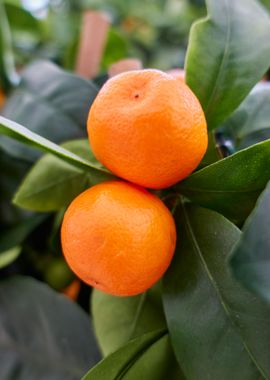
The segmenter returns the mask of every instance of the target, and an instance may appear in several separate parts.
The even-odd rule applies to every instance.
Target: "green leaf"
[[[49,154],[42,157],[32,168],[25,178],[14,197],[13,202],[18,206],[36,211],[56,211],[68,206],[73,199],[79,194],[91,186],[101,182],[115,178],[97,161],[91,151],[88,140],[75,140],[63,144],[62,147],[68,150],[91,162],[93,166],[101,170],[83,170],[73,166],[56,157]]]
[[[41,22],[22,6],[6,1],[4,1],[4,4],[8,20],[11,28],[11,32],[15,40],[15,44],[18,44],[19,41],[26,43],[30,38],[32,43],[33,42],[37,43],[41,41],[40,40],[42,35],[42,29],[40,23]],[[19,35],[20,32],[21,38]]]
[[[160,286],[157,285],[141,295],[130,297],[116,297],[109,295],[95,289],[92,294],[92,308],[93,322],[98,342],[105,357],[115,351],[132,339],[151,331],[166,327],[160,292]],[[108,314],[110,317],[108,320]]]
[[[82,380],[91,380],[106,379],[115,380],[119,379],[128,380],[135,380],[139,379],[144,380],[154,379],[157,380],[172,379],[179,380],[184,379],[178,370],[177,377],[174,373],[174,357],[170,347],[168,335],[165,330],[156,330],[131,341],[126,345],[103,360],[99,363],[84,376]]]
[[[2,86],[7,90],[10,86],[18,84],[19,78],[15,68],[14,58],[12,48],[11,33],[4,5],[2,0],[0,0],[0,89]]]
[[[95,342],[88,316],[74,303],[64,296],[56,293],[45,285],[33,279],[21,277],[14,278],[0,282],[0,329],[1,333],[0,344],[0,355],[1,359],[0,376],[1,380],[19,379],[24,380],[50,379],[55,380],[72,380],[79,379],[85,371],[99,360],[99,356],[95,346]]]
[[[100,168],[100,165],[95,165],[88,161],[71,152],[48,140],[42,137],[31,131],[19,124],[0,116],[0,134],[11,137],[16,140],[22,142],[27,145],[31,146],[43,151],[51,153],[78,168],[86,170],[89,169],[100,171],[108,172],[107,170]]]
[[[269,254],[270,250],[270,237],[269,233],[270,217],[270,181],[265,190],[260,197],[255,208],[243,227],[243,232],[239,241],[233,250],[231,262],[233,273],[238,280],[242,282],[242,284],[268,301],[270,301],[270,258]]]
[[[22,78],[20,84],[6,103],[2,112],[3,116],[26,126],[29,130],[46,138],[56,143],[61,143],[68,140],[86,137],[86,122],[89,109],[97,93],[97,90],[93,83],[73,74],[69,73],[46,61],[38,61],[28,66],[22,73]],[[33,162],[39,156],[38,152],[12,140],[1,137],[0,142],[2,148],[15,157]]]
[[[266,136],[270,136],[270,96],[270,84],[267,82],[256,86],[254,89],[242,103],[239,107],[224,123],[223,130],[232,136],[237,146],[241,148],[242,145],[248,141],[252,141],[251,136],[254,139],[264,135],[260,132],[266,133]]]
[[[16,246],[12,248],[11,248],[6,251],[0,253],[0,269],[1,269],[9,265],[14,261],[17,259],[21,252],[21,248],[20,246]]]
[[[254,380],[270,378],[270,307],[240,286],[231,276],[227,262],[232,248],[240,236],[240,231],[231,223],[220,215],[212,211],[182,203],[175,215],[179,237],[175,255],[172,264],[165,276],[163,296],[166,316],[170,335],[176,356],[186,377],[190,379],[201,379],[203,372],[210,379]]]
[[[270,140],[252,146],[204,168],[196,172],[183,181],[176,185],[175,189],[187,197],[192,201],[200,205],[217,211],[233,221],[238,222],[244,221],[253,208],[259,195],[265,187],[270,178]]]
[[[270,26],[270,18],[268,13],[256,0],[207,0],[208,16],[194,24],[191,31],[186,61],[186,77],[187,83],[198,97],[206,115],[209,129],[213,129],[234,111],[248,94],[253,87],[268,69],[270,60],[270,46],[269,42]]]

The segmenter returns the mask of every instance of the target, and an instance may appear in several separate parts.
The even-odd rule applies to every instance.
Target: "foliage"
[[[42,19],[23,8],[18,1],[0,1],[0,83],[7,97],[0,116],[0,272],[2,277],[0,283],[0,378],[4,380],[17,379],[130,379],[161,380],[220,379],[245,380],[270,379],[270,279],[269,253],[270,175],[270,134],[269,115],[270,89],[269,82],[259,82],[270,67],[270,20],[268,0],[206,0],[207,16],[198,20],[206,12],[202,0],[145,1],[143,8],[140,1],[108,0],[104,2],[90,0],[50,2],[46,17]],[[74,303],[31,276],[35,277],[61,291],[74,280],[74,276],[67,271],[61,253],[59,231],[65,209],[75,196],[92,185],[115,177],[95,159],[89,148],[85,126],[88,111],[99,89],[94,83],[64,69],[73,70],[78,42],[81,11],[89,6],[111,12],[113,21],[101,67],[100,74],[115,60],[132,54],[143,59],[146,64],[165,69],[185,63],[187,82],[199,99],[205,112],[209,130],[209,149],[197,171],[173,187],[157,193],[167,204],[174,215],[178,232],[177,248],[172,264],[161,281],[145,293],[134,297],[114,297],[94,290],[91,295],[90,317]],[[81,290],[78,302],[88,311],[89,288],[80,284]],[[100,75],[95,82],[99,83],[106,79]],[[18,277],[10,275],[15,272],[27,275]],[[61,68],[45,58],[58,62]],[[196,18],[188,38],[188,30]],[[85,291],[87,301],[80,298]],[[97,343],[92,331],[92,321]]]

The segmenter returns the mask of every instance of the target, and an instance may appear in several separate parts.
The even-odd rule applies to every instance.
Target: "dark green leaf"
[[[44,61],[38,61],[27,67],[22,74],[22,79],[19,86],[5,104],[2,115],[25,126],[32,131],[56,143],[60,143],[69,140],[77,138],[86,137],[86,122],[89,109],[97,93],[96,87],[90,82],[80,77],[62,70],[52,63]],[[34,162],[39,153],[27,147],[12,140],[1,137],[0,144],[10,155]]]
[[[29,167],[29,163],[27,163],[22,160],[16,160],[12,157],[4,152],[0,150],[0,212],[0,225],[10,225],[15,224],[21,221],[25,216],[25,211],[14,206],[11,203],[12,198],[14,193],[18,187]]]
[[[165,327],[166,325],[161,301],[160,286],[156,286],[141,295],[130,297],[115,297],[96,290],[92,293],[92,312],[95,331],[98,341],[102,351],[105,356],[115,351],[132,339],[148,332]],[[108,320],[108,314],[110,317]]]
[[[46,219],[47,215],[40,215],[36,214],[38,215],[34,215],[26,217],[20,222],[18,224],[1,229],[0,236],[0,253],[9,249],[15,246],[22,244],[28,235],[39,225]]]
[[[88,161],[71,152],[48,140],[42,137],[31,131],[19,124],[0,116],[0,134],[11,137],[16,140],[22,142],[27,145],[32,146],[42,151],[51,153],[74,166],[85,170],[90,169],[94,170],[101,171],[100,165],[95,165]],[[109,173],[105,169],[104,172]]]
[[[13,202],[17,205],[35,211],[55,211],[68,206],[75,197],[89,187],[98,183],[115,178],[97,161],[91,151],[88,140],[76,140],[62,144],[64,148],[91,162],[95,167],[99,167],[101,171],[95,170],[84,170],[77,168],[50,154],[44,156],[34,165],[22,183],[15,196]]]
[[[196,172],[183,181],[176,185],[176,189],[192,201],[200,205],[217,211],[233,221],[240,222],[244,220],[252,210],[259,195],[265,187],[270,178],[270,140],[263,142],[236,153],[230,156]]]
[[[270,85],[268,82],[262,83],[254,88],[254,89],[242,103],[239,107],[224,124],[223,130],[232,136],[237,146],[242,146],[244,138],[247,142],[247,137],[252,134],[254,138],[259,136],[258,131],[262,138],[266,132],[266,137],[270,136],[269,129],[270,131]]]
[[[32,279],[20,277],[16,278],[0,282],[0,355],[1,359],[0,374],[1,380],[46,380],[78,380],[86,370],[97,362],[99,358],[88,316],[74,303],[65,297],[54,292],[47,286]]]
[[[270,18],[268,12],[255,0],[207,0],[208,17],[195,23],[191,30],[186,62],[186,79],[188,84],[198,97],[206,114],[209,129],[214,128],[234,111],[268,69],[270,60],[270,46],[269,42],[270,28]]]
[[[179,240],[174,259],[164,279],[164,303],[166,316],[174,350],[183,371],[187,379],[206,379],[257,380],[270,378],[270,310],[269,306],[245,290],[231,277],[227,261],[232,248],[240,236],[240,231],[231,223],[223,217],[215,212],[182,203],[175,215]]]
[[[270,250],[270,235],[269,231],[270,221],[270,182],[269,182],[266,189],[262,194],[257,203],[256,207],[246,222],[243,228],[243,233],[238,243],[234,248],[231,263],[234,275],[240,281],[248,288],[267,300],[270,301],[270,258],[269,254]]]
[[[178,369],[178,374],[175,374],[174,361],[174,357],[169,343],[168,334],[162,330],[156,330],[156,331],[146,334],[129,342],[129,343],[103,360],[85,375],[82,380],[101,380],[105,379],[112,380],[116,380],[120,379],[127,380],[147,380],[151,379],[160,380],[168,379],[172,380],[176,379],[180,380],[183,379]]]
[[[18,84],[19,78],[15,68],[14,58],[12,48],[11,33],[4,5],[2,0],[0,0],[0,89],[2,86],[7,89],[10,86]]]

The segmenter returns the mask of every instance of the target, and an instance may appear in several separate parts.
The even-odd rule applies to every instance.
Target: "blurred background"
[[[90,9],[106,12],[110,18],[111,24],[107,38],[105,50],[101,64],[101,70],[105,71],[110,64],[122,58],[133,57],[141,59],[145,67],[153,67],[161,69],[183,66],[189,29],[194,20],[205,13],[205,5],[203,0],[143,0],[124,1],[119,0],[5,0],[3,3],[10,27],[13,48],[15,53],[16,65],[24,65],[34,58],[50,59],[65,68],[70,69],[74,68],[79,41],[82,16],[83,12]]]

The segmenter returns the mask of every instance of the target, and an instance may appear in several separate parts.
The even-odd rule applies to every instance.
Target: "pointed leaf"
[[[196,172],[183,181],[176,185],[176,189],[192,201],[200,205],[217,211],[233,221],[238,222],[244,221],[253,208],[260,193],[262,192],[270,178],[270,140],[260,143],[238,152],[230,156]]]
[[[166,327],[160,292],[160,286],[156,286],[141,295],[130,297],[116,297],[109,295],[95,289],[92,294],[92,312],[95,331],[98,341],[102,351],[105,356],[115,351],[132,339],[151,331]],[[108,319],[108,314],[111,317]]]
[[[100,165],[95,165],[88,161],[50,141],[38,135],[19,124],[0,116],[0,134],[8,136],[27,145],[32,146],[42,151],[49,152],[78,168],[87,170],[91,169],[101,171]]]
[[[234,248],[231,263],[232,269],[235,276],[240,281],[249,289],[253,291],[268,301],[270,301],[270,235],[269,231],[270,221],[270,181],[265,190],[260,197],[255,208],[243,227],[243,233],[238,243]]]
[[[62,144],[62,147],[91,162],[93,166],[101,170],[87,170],[80,169],[50,154],[43,156],[31,169],[25,178],[15,195],[13,202],[17,205],[21,207],[36,211],[55,211],[68,206],[75,197],[89,187],[98,183],[115,178],[97,161],[91,151],[88,140],[75,140]]]
[[[270,46],[269,42],[270,26],[270,18],[268,12],[255,0],[207,0],[208,17],[195,23],[191,30],[186,62],[186,77],[187,83],[195,93],[200,101],[205,112],[209,129],[214,128],[234,111],[268,69],[270,60]]]
[[[220,215],[212,211],[189,205],[182,204],[175,214],[179,239],[173,262],[165,276],[163,296],[166,316],[174,350],[185,376],[189,379],[200,379],[203,373],[210,379],[254,380],[270,378],[270,307],[247,291],[231,277],[227,263],[231,249],[240,237],[240,231],[231,223]]]
[[[178,369],[173,367],[174,361],[174,357],[168,340],[168,336],[164,330],[156,330],[156,331],[146,334],[129,342],[129,343],[100,362],[84,376],[82,380],[91,380],[106,379],[115,380],[119,379],[128,380],[138,380],[136,379],[147,380],[151,379],[160,380],[164,380],[165,378],[179,380],[184,379]]]

